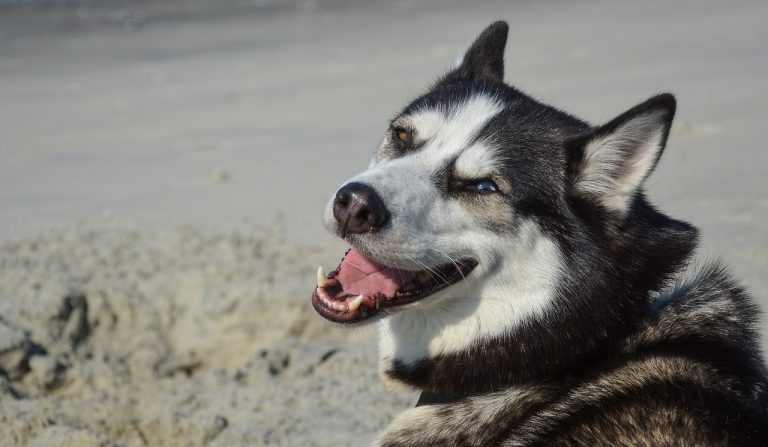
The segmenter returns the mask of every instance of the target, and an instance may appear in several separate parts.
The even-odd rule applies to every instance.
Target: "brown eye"
[[[401,128],[396,128],[392,130],[394,140],[401,145],[407,145],[410,141],[410,133],[408,130]]]

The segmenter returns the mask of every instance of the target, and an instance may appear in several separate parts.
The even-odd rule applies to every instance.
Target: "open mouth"
[[[349,249],[338,267],[326,277],[321,267],[318,271],[317,285],[312,295],[312,304],[317,312],[330,321],[341,323],[355,323],[371,318],[383,309],[391,309],[413,303],[427,297],[464,279],[478,265],[475,260],[468,258],[420,271],[404,270],[385,266],[365,256],[355,249]]]

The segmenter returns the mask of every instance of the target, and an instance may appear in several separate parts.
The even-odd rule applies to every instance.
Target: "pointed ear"
[[[508,24],[503,21],[497,21],[488,26],[477,38],[465,53],[454,62],[455,69],[453,74],[473,79],[485,79],[503,82],[504,72],[504,53],[508,32]]]
[[[675,98],[670,94],[660,94],[636,106],[604,125],[594,128],[587,133],[568,142],[566,146],[568,163],[567,174],[569,190],[572,195],[596,201],[623,218],[628,211],[634,197],[644,181],[654,168],[664,149],[676,108]]]

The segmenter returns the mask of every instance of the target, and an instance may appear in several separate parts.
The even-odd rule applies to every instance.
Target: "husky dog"
[[[381,446],[768,446],[768,397],[766,371],[756,338],[756,305],[719,263],[697,264],[691,261],[697,242],[697,229],[656,210],[643,195],[643,184],[664,151],[675,111],[675,98],[668,93],[655,96],[598,127],[537,101],[503,82],[503,56],[509,26],[499,21],[485,29],[450,72],[393,118],[367,170],[345,182],[330,200],[324,218],[325,226],[352,246],[337,269],[327,275],[320,269],[311,303],[321,316],[343,325],[377,321],[380,328],[380,373],[385,384],[423,391],[419,405],[396,418],[375,443]]]

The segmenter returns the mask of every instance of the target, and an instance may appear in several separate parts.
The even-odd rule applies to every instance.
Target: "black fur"
[[[457,71],[457,75],[460,77],[489,80],[499,82],[503,82],[504,74],[504,53],[508,32],[508,26],[506,22],[500,21],[493,23],[483,31],[468,50]]]

